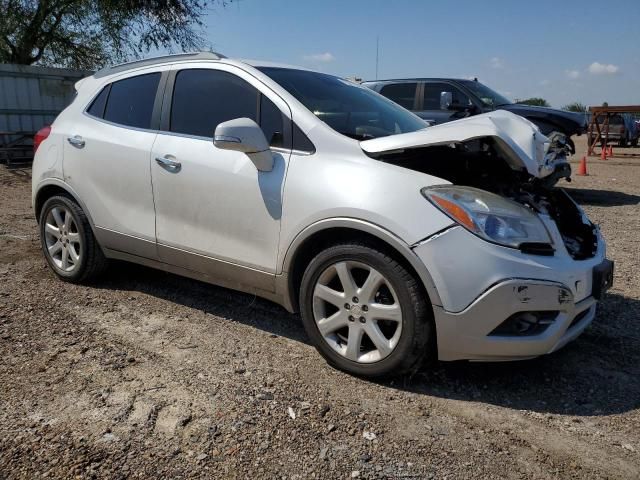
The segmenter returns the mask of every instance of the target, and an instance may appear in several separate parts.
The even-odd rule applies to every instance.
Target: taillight
[[[48,125],[43,127],[38,131],[34,137],[33,143],[33,147],[34,155],[40,145],[50,134],[51,130],[51,126]]]

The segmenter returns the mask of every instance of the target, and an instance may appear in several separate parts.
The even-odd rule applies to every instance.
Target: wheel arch
[[[41,210],[47,200],[53,196],[58,195],[65,195],[72,198],[81,208],[87,217],[92,229],[95,227],[90,213],[83,202],[70,186],[61,180],[57,179],[49,179],[39,184],[37,188],[33,200],[33,205],[36,221],[39,222]]]
[[[427,268],[413,251],[408,244],[382,227],[365,221],[349,218],[335,218],[320,221],[311,225],[298,234],[289,247],[285,255],[283,265],[283,271],[287,284],[282,286],[287,289],[285,294],[287,307],[292,311],[299,311],[299,305],[298,299],[302,276],[308,264],[321,248],[326,246],[350,240],[366,241],[394,256],[419,278],[430,303],[434,305],[441,305],[441,301],[433,280]]]

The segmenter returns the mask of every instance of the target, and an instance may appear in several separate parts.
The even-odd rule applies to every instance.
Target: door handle
[[[81,136],[77,135],[76,135],[72,137],[68,137],[67,140],[71,145],[77,148],[82,148],[85,146],[85,142]]]
[[[166,157],[156,157],[155,159],[158,164],[165,169],[170,172],[175,173],[179,172],[181,169],[181,162],[175,161],[175,157],[168,155],[164,156]]]

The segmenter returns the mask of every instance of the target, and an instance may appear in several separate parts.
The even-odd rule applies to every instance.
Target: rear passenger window
[[[220,71],[204,69],[189,69],[178,72],[175,80],[170,119],[170,131],[179,133],[212,138],[217,125],[228,120],[244,117],[257,121],[259,92],[243,80],[232,74]]]
[[[108,95],[109,93],[110,85],[106,85],[99,94],[94,100],[90,106],[86,111],[91,115],[99,118],[103,118]]]
[[[414,102],[417,84],[418,83],[401,83],[397,84],[385,85],[381,90],[380,93],[405,108],[410,110],[414,110]]]
[[[104,119],[118,124],[133,127],[149,129],[151,125],[151,121],[156,93],[161,73],[156,73],[148,74],[129,78],[115,82],[111,86],[107,101],[104,115]]]

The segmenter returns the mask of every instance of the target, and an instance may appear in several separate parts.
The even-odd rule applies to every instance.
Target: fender
[[[36,216],[36,221],[39,222],[38,213],[36,210],[37,201],[41,191],[48,186],[56,186],[61,188],[67,192],[81,208],[87,217],[95,235],[95,226],[91,214],[86,205],[80,198],[73,188],[61,179],[51,177],[53,178],[48,178],[40,182],[35,189],[32,199],[32,206],[34,209],[34,213]]]
[[[297,235],[289,246],[284,256],[282,264],[282,275],[278,275],[276,290],[281,292],[283,296],[288,299],[287,306],[297,304],[292,297],[293,292],[288,283],[288,274],[291,270],[296,253],[302,244],[309,238],[319,232],[333,228],[346,228],[361,231],[374,236],[391,246],[410,264],[417,273],[425,288],[433,305],[442,306],[441,300],[432,277],[428,270],[408,244],[392,233],[379,225],[358,219],[346,217],[337,217],[320,220],[306,227]]]

